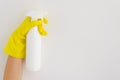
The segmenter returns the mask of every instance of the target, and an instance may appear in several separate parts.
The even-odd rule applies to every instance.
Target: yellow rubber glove
[[[10,56],[17,58],[25,58],[26,48],[26,36],[30,29],[36,26],[38,26],[38,30],[40,34],[40,35],[45,36],[48,34],[44,29],[43,27],[43,23],[47,24],[48,22],[48,20],[46,18],[34,20],[32,22],[31,17],[27,16],[25,19],[20,25],[12,34],[10,37],[10,38],[4,50],[4,52]]]

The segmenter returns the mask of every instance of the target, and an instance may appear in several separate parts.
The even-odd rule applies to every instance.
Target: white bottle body
[[[33,27],[28,33],[26,37],[26,68],[32,71],[39,71],[41,66],[41,36],[39,32],[38,31],[38,27]]]

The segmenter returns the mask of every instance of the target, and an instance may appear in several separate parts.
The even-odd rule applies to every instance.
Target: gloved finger
[[[48,24],[48,22],[47,18],[43,17],[43,22],[46,24]]]
[[[47,36],[48,35],[47,31],[44,30],[43,26],[38,25],[38,32],[43,36]]]
[[[29,16],[27,16],[24,21],[27,22],[31,22],[31,17]]]

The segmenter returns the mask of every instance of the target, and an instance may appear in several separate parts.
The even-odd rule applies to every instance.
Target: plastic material
[[[39,71],[41,66],[41,54],[42,48],[41,47],[42,43],[41,40],[42,36],[46,36],[47,34],[48,33],[44,30],[43,26],[43,22],[44,24],[48,24],[48,20],[44,17],[42,13],[38,12],[31,11],[33,12],[30,12],[26,15],[29,16],[33,19],[31,20],[39,20],[40,19],[42,21],[40,26],[39,24],[37,28],[37,26],[31,29],[26,36],[26,65],[27,69],[31,70],[32,71]],[[40,31],[40,35],[39,33]]]
[[[38,31],[37,27],[32,28],[29,32],[28,32],[26,40],[26,65],[27,69],[31,70],[32,71],[36,71],[40,70],[41,64],[41,36]]]

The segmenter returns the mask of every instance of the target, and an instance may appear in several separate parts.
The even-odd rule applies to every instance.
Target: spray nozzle
[[[30,21],[34,23],[32,24],[36,23],[34,24],[38,24],[34,26],[38,26],[38,30],[41,35],[44,36],[48,35],[47,31],[43,28],[43,24],[48,24],[48,19],[44,16],[49,13],[46,12],[42,13],[44,12],[35,11],[31,11],[26,15],[32,18],[30,19],[33,21]]]

